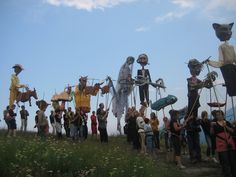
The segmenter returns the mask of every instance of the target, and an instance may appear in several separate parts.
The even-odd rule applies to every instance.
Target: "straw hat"
[[[16,64],[11,68],[18,68],[22,70],[23,70],[23,69],[22,65],[18,64]]]

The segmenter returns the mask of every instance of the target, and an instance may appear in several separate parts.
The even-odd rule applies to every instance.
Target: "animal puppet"
[[[222,42],[223,42],[219,47],[219,61],[213,61],[209,60],[208,64],[214,67],[219,68],[220,68],[221,71],[224,79],[225,81],[226,88],[229,95],[230,96],[236,96],[236,77],[235,79],[236,71],[236,54],[233,46],[228,43],[232,35],[232,28],[234,23],[226,24],[220,24],[214,23],[213,26],[216,35],[218,39]]]

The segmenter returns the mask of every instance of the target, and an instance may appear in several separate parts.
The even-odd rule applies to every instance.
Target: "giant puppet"
[[[188,117],[192,116],[195,118],[199,117],[198,116],[198,108],[200,107],[199,98],[200,96],[198,92],[199,89],[202,88],[203,83],[202,82],[201,80],[196,77],[200,74],[200,73],[202,69],[203,65],[204,64],[200,63],[197,59],[190,59],[188,63],[188,67],[190,71],[191,77],[189,78],[187,78],[188,95],[188,108],[187,115]]]
[[[199,79],[197,77],[200,73],[204,64],[200,63],[197,59],[190,59],[188,63],[188,67],[190,71],[191,77],[187,78],[188,94],[188,109],[187,114],[185,119],[186,123],[187,136],[189,151],[190,156],[190,160],[194,162],[202,160],[201,159],[201,152],[199,135],[200,127],[197,120],[198,114],[198,109],[200,106],[199,99],[200,95],[199,93],[199,89],[203,87],[203,82]]]
[[[120,121],[121,118],[125,110],[125,114],[127,112],[128,108],[128,98],[132,91],[133,87],[132,70],[134,61],[134,57],[130,56],[126,59],[126,62],[121,66],[118,77],[116,88],[115,87],[116,93],[112,101],[112,111],[114,115],[117,119],[117,130],[119,131],[121,130]]]
[[[140,64],[142,68],[137,71],[137,80],[139,80],[140,81],[139,86],[140,104],[147,107],[149,104],[149,83],[151,83],[151,77],[148,69],[145,69],[145,67],[148,63],[148,56],[145,54],[141,54],[138,56],[137,63],[139,63]]]
[[[212,67],[220,68],[225,81],[226,89],[227,87],[227,92],[229,95],[230,96],[236,96],[236,64],[236,54],[233,46],[228,43],[229,39],[230,40],[232,33],[232,28],[234,23],[226,24],[220,24],[214,23],[213,26],[214,29],[217,37],[221,42],[223,42],[219,47],[219,61],[208,61],[209,65],[214,66]]]
[[[26,86],[21,84],[20,85],[20,81],[18,77],[18,76],[21,72],[23,69],[22,65],[18,64],[17,64],[12,67],[13,69],[14,67],[14,74],[12,74],[11,79],[10,91],[9,102],[9,107],[11,107],[14,103],[16,100],[19,93],[19,88],[26,88]]]
[[[90,94],[86,94],[85,90],[87,85],[87,75],[86,77],[82,77],[79,79],[79,83],[80,84],[76,85],[75,90],[75,100],[76,108],[79,109],[84,110],[82,111],[86,113],[90,112]]]

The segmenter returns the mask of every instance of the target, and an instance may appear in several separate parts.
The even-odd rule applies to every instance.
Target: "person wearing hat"
[[[140,80],[145,80],[145,82],[151,82],[151,77],[149,71],[149,70],[144,68],[148,63],[148,56],[145,54],[141,54],[138,56],[137,63],[139,63],[140,64],[142,68],[137,71],[137,78]],[[149,88],[149,84],[147,83],[140,83],[139,87],[140,103],[140,104],[144,106],[148,106],[149,104],[149,91],[148,93]],[[145,101],[146,99],[146,103]]]
[[[19,64],[14,65],[12,68],[14,68],[14,73],[16,74],[12,74],[11,79],[10,92],[9,103],[9,107],[11,107],[14,103],[16,99],[19,92],[19,88],[26,88],[26,86],[21,84],[20,85],[20,81],[18,77],[18,76],[23,69],[23,67]]]

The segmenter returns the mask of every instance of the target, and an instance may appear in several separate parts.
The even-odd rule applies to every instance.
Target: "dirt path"
[[[183,163],[186,168],[187,169],[183,169],[187,176],[196,177],[222,177],[221,168],[220,164],[212,161],[204,161],[192,164],[194,163],[190,162],[188,155],[183,155],[182,158]]]

